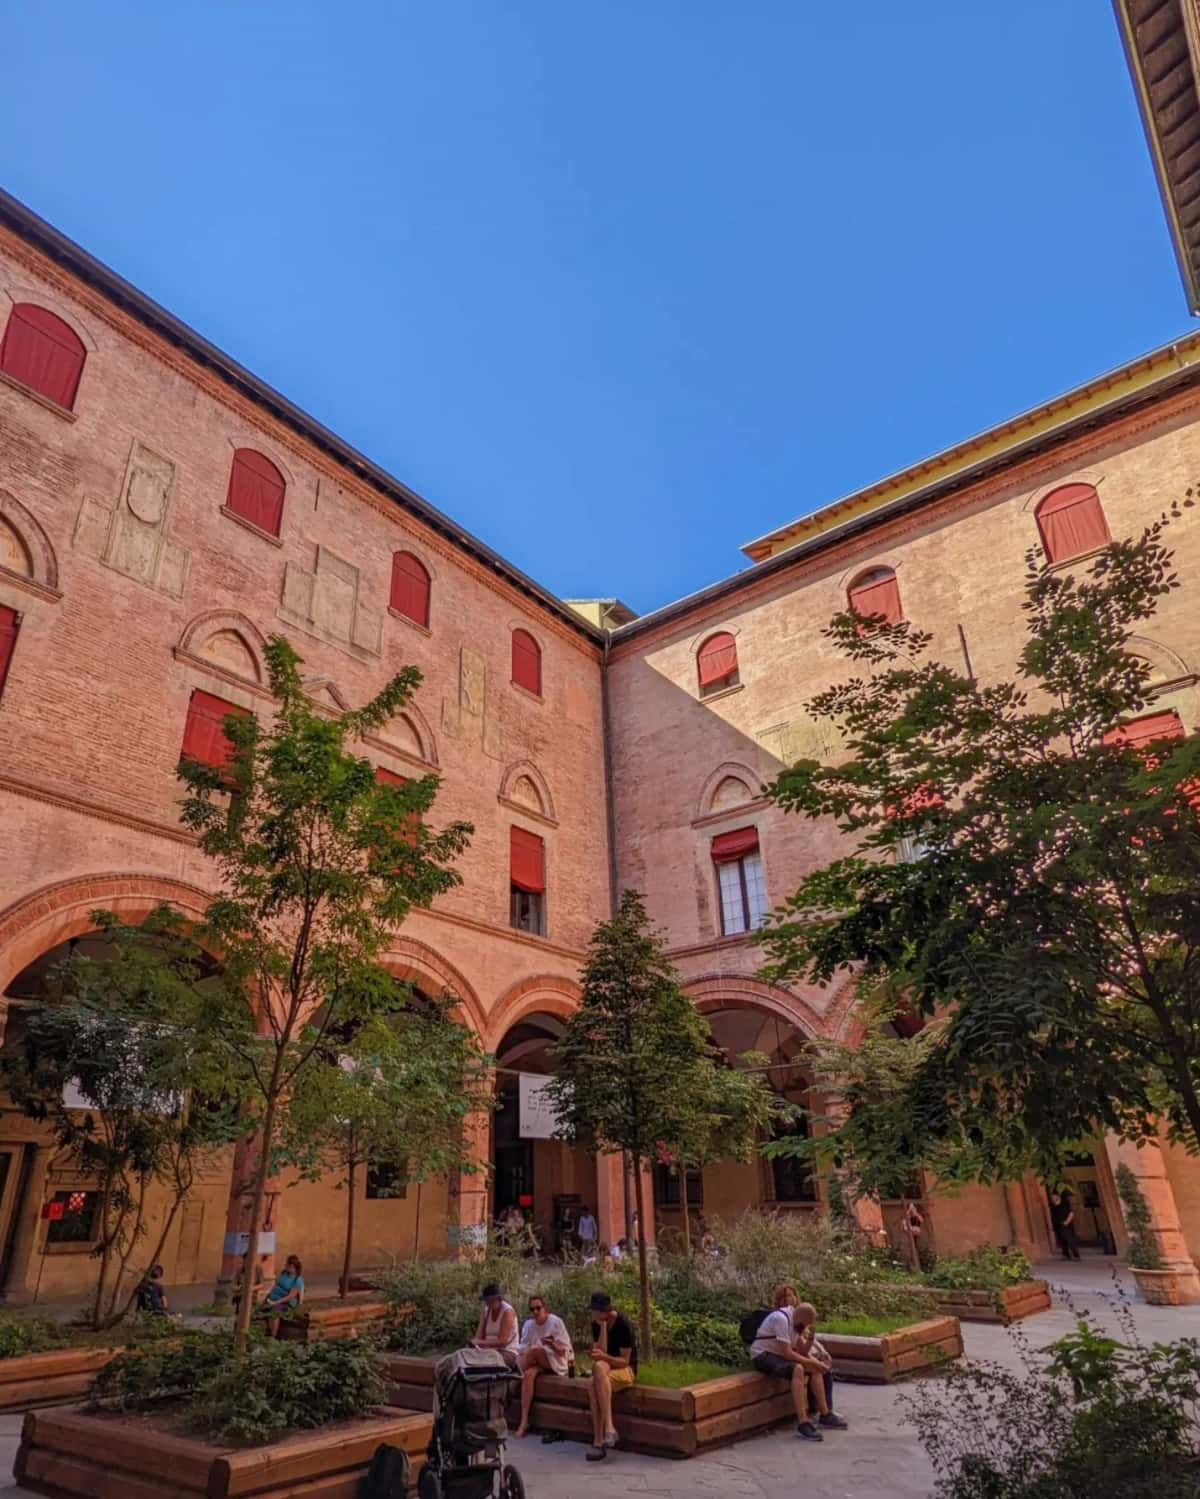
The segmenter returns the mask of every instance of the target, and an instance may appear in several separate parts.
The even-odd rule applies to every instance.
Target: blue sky
[[[1112,12],[1096,0],[932,0],[913,8],[883,0],[819,7],[802,0],[353,0],[209,0],[196,5],[62,0],[4,8],[5,86],[0,93],[0,184],[561,595],[617,594],[646,610],[738,569],[742,542],[1186,330],[1189,323]]]

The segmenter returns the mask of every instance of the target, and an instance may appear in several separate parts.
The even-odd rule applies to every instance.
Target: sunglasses
[[[529,1310],[535,1313],[544,1309],[544,1303],[529,1303]]]

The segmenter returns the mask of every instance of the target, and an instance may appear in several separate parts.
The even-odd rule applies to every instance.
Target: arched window
[[[893,569],[886,567],[877,567],[861,574],[852,582],[848,590],[848,604],[853,612],[864,617],[882,617],[885,623],[889,625],[901,622],[904,618],[896,575]]]
[[[430,612],[430,577],[428,571],[414,555],[404,550],[393,555],[390,604],[394,611],[428,629]]]
[[[738,684],[739,678],[737,651],[733,635],[727,632],[717,632],[702,643],[697,655],[700,693],[705,696]]]
[[[521,629],[514,629],[511,638],[511,681],[536,695],[541,696],[541,650],[535,639],[527,632]]]
[[[252,449],[240,448],[234,454],[226,503],[229,510],[270,535],[279,537],[286,484],[278,469],[262,454]]]
[[[1049,562],[1056,563],[1107,545],[1111,538],[1100,499],[1094,487],[1083,482],[1061,486],[1044,497],[1037,506],[1035,513],[1043,547]]]
[[[86,354],[83,344],[68,324],[47,309],[32,304],[17,303],[12,308],[0,348],[0,370],[66,410],[72,410]]]

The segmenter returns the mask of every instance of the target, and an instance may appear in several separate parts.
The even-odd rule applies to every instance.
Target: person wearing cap
[[[513,1306],[504,1299],[502,1290],[496,1283],[488,1283],[481,1292],[483,1307],[472,1346],[481,1349],[488,1349],[500,1352],[508,1364],[515,1369],[519,1367],[519,1336],[517,1315]]]
[[[605,1460],[609,1448],[616,1444],[617,1433],[613,1425],[612,1402],[614,1390],[632,1386],[636,1381],[637,1349],[632,1327],[627,1318],[615,1309],[607,1293],[597,1290],[590,1298],[593,1344],[590,1353],[594,1369],[589,1384],[589,1400],[592,1416],[594,1440],[586,1455],[588,1461]]]

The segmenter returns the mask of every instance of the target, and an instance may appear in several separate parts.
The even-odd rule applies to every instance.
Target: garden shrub
[[[746,1344],[741,1340],[738,1323],[701,1315],[660,1311],[656,1324],[656,1348],[681,1358],[714,1363],[730,1368],[747,1367],[749,1357]]]
[[[824,1283],[803,1281],[796,1287],[802,1299],[810,1301],[817,1309],[819,1322],[826,1323],[832,1319],[850,1319],[861,1316],[886,1320],[900,1319],[911,1324],[939,1314],[937,1304],[928,1289],[917,1285]]]
[[[1028,1257],[1018,1248],[983,1245],[961,1256],[937,1256],[923,1277],[927,1285],[941,1289],[1001,1290],[1031,1279],[1032,1270]]]
[[[789,1215],[750,1210],[728,1225],[714,1223],[712,1233],[725,1252],[719,1260],[697,1262],[701,1274],[707,1276],[711,1265],[724,1270],[727,1277],[757,1291],[761,1300],[769,1302],[771,1289],[780,1282],[915,1283],[916,1277],[897,1262],[890,1251],[874,1246],[840,1222],[818,1213]]]
[[[60,1348],[69,1338],[68,1331],[60,1324],[48,1318],[27,1317],[5,1313],[0,1315],[0,1359],[9,1358]]]
[[[1075,1332],[1051,1345],[1052,1361],[1039,1363],[1020,1333],[1009,1330],[1025,1365],[1020,1371],[989,1363],[971,1363],[951,1370],[946,1379],[919,1385],[900,1398],[936,1471],[935,1499],[1190,1499],[1200,1492],[1200,1341],[1193,1339],[1145,1347],[1139,1343],[1127,1312],[1122,1317],[1128,1342],[1102,1335],[1082,1319]]]
[[[361,1415],[384,1398],[385,1386],[373,1339],[324,1340],[309,1344],[254,1337],[243,1354],[236,1353],[229,1333],[188,1334],[173,1343],[122,1354],[97,1375],[91,1401],[98,1409],[132,1412],[178,1409],[183,1425],[216,1441],[237,1444],[267,1443],[286,1431],[308,1429]]]

